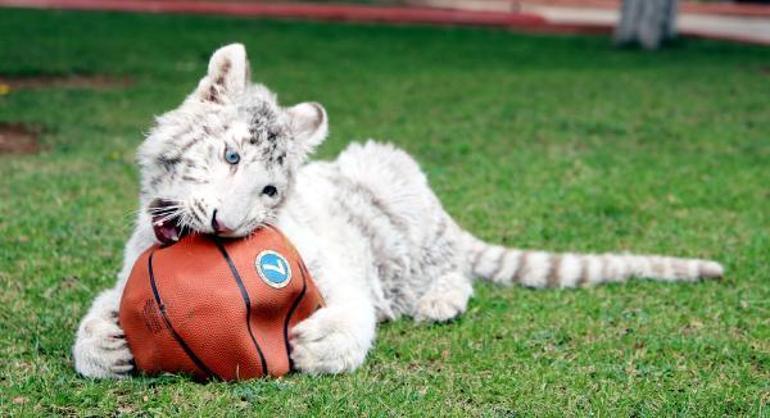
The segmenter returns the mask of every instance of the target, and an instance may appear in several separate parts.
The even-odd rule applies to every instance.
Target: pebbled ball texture
[[[323,306],[323,300],[297,251],[281,232],[271,227],[264,227],[245,239],[229,240],[203,235],[189,235],[173,245],[149,248],[137,261],[127,282],[121,301],[119,319],[138,369],[148,375],[166,372],[190,374],[199,379],[241,380],[266,376],[282,376],[292,369],[288,336],[289,329]]]

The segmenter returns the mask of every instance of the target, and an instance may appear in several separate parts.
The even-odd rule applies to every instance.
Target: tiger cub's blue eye
[[[227,162],[234,165],[239,163],[240,159],[240,156],[238,152],[234,150],[228,149],[225,152],[224,157]]]

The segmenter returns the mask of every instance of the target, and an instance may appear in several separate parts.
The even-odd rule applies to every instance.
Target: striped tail
[[[469,258],[472,273],[476,276],[500,284],[518,283],[525,286],[538,288],[551,287],[567,288],[609,282],[623,282],[632,277],[653,279],[667,281],[693,281],[703,278],[721,278],[724,271],[721,264],[708,260],[679,258],[659,256],[620,254],[591,254],[553,253],[506,248],[486,243],[466,232],[466,238],[469,243]]]

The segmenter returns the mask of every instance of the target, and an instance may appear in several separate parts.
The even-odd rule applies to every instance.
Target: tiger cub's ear
[[[291,135],[291,147],[296,158],[300,161],[304,160],[316,147],[324,141],[328,133],[328,121],[327,114],[323,106],[315,102],[304,102],[291,107],[286,110],[289,118],[289,124]]]
[[[223,47],[215,51],[211,57],[209,62],[207,75],[201,79],[195,93],[196,97],[204,102],[219,103],[224,103],[230,98],[243,93],[250,80],[250,69],[245,48],[242,44],[235,43]]]

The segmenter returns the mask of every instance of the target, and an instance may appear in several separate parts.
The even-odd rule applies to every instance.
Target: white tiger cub
[[[207,74],[179,108],[161,116],[137,153],[141,174],[140,209],[134,232],[126,246],[123,268],[114,287],[100,294],[79,326],[73,351],[76,371],[91,377],[125,377],[133,368],[132,357],[116,317],[122,290],[137,256],[157,241],[173,241],[189,230],[229,237],[245,236],[266,223],[278,226],[298,248],[326,301],[326,306],[298,325],[291,334],[292,357],[298,370],[310,373],[336,373],[352,371],[362,364],[375,338],[376,323],[406,315],[420,321],[447,321],[463,313],[471,296],[474,276],[505,284],[514,283],[535,287],[567,287],[640,277],[685,281],[722,276],[723,266],[713,261],[652,256],[556,254],[503,248],[483,242],[459,227],[442,207],[414,159],[393,146],[371,142],[350,145],[335,161],[305,163],[308,156],[327,136],[327,114],[318,103],[304,103],[285,108],[279,106],[274,95],[263,85],[252,85],[245,49],[238,43],[214,51]]]

